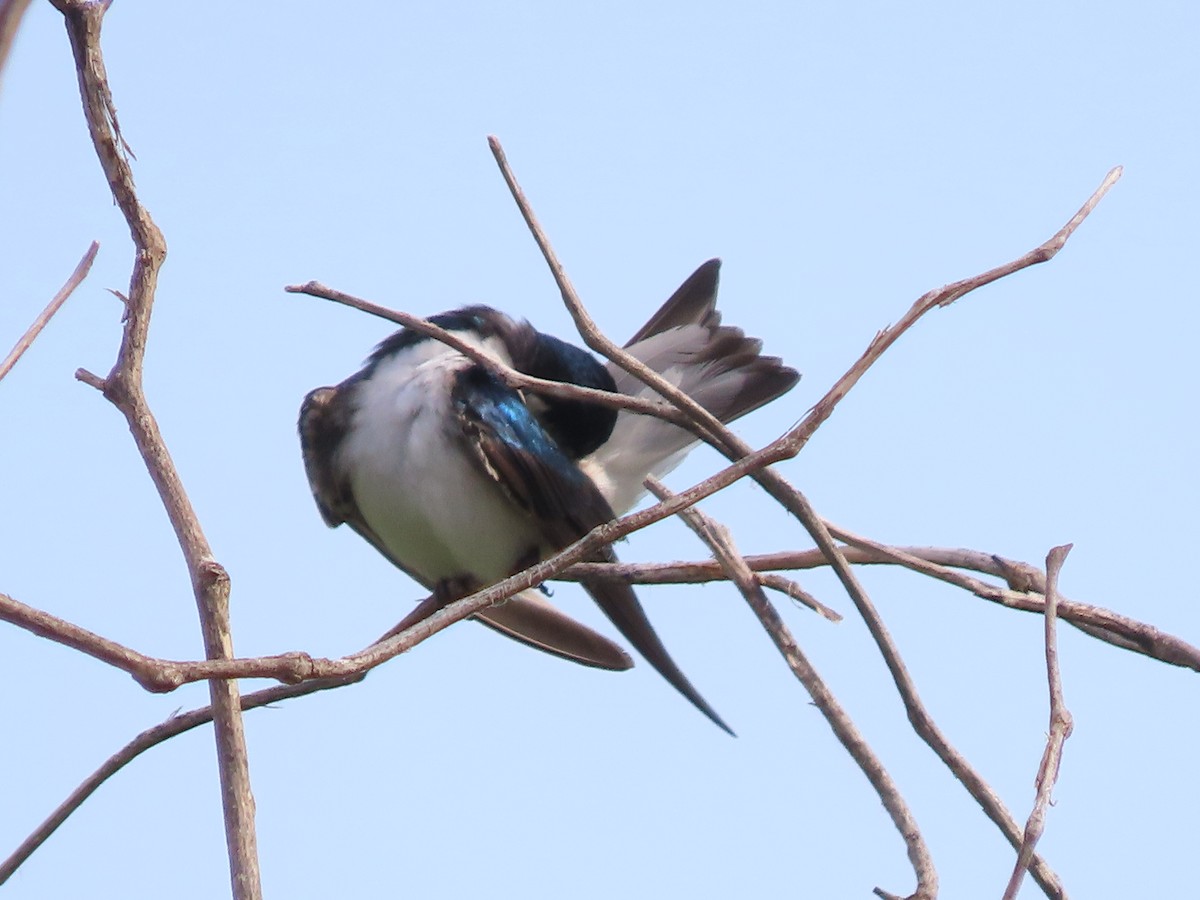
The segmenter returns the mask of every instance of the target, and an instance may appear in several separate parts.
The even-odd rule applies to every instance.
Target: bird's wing
[[[561,549],[596,526],[613,518],[611,509],[589,480],[540,425],[519,394],[481,367],[473,366],[458,372],[452,391],[452,402],[460,419],[465,446],[478,463],[482,472],[502,489],[515,506],[525,511],[538,525],[547,543]]]
[[[298,427],[304,464],[310,487],[322,517],[330,527],[361,518],[351,490],[349,479],[337,470],[334,461],[339,446],[349,426],[351,411],[345,397],[345,388],[328,386],[315,389],[306,396],[301,407]]]
[[[304,463],[311,490],[324,520],[331,527],[346,523],[385,557],[419,583],[420,579],[406,569],[365,521],[357,505],[348,479],[338,471],[334,462],[336,451],[350,422],[350,408],[344,386],[317,388],[306,397],[301,409],[299,428]],[[633,664],[628,654],[616,643],[566,615],[547,602],[534,590],[525,590],[500,605],[484,610],[475,616],[483,624],[533,647],[588,666],[617,671],[629,669]],[[419,606],[422,619],[430,611]]]
[[[550,547],[563,548],[615,516],[595,484],[550,440],[518,394],[481,369],[475,368],[462,371],[452,393],[464,426],[464,439],[478,458],[481,469],[539,524]],[[649,621],[630,583],[617,579],[589,579],[582,582],[604,613],[650,664],[687,699],[721,728],[733,733],[674,663]],[[592,558],[599,561],[616,561],[610,547]]]

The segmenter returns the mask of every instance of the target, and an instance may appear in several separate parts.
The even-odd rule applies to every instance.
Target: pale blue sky
[[[486,149],[485,134],[497,133],[585,302],[614,337],[625,338],[706,257],[723,256],[722,310],[805,374],[796,391],[739,429],[760,444],[795,422],[872,338],[925,290],[1010,259],[1054,233],[1116,163],[1126,175],[1059,257],[934,314],[887,355],[785,472],[830,520],[888,542],[974,547],[1039,563],[1050,545],[1074,540],[1061,589],[1200,642],[1194,583],[1196,250],[1200,14],[1192,4],[662,4],[168,4],[117,0],[104,26],[109,73],[142,196],[169,241],[147,362],[146,390],[218,557],[232,573],[236,650],[245,655],[300,649],[328,656],[356,650],[404,614],[420,592],[353,534],[324,528],[305,485],[293,423],[304,392],[350,374],[390,325],[281,288],[311,278],[414,313],[485,301],[569,337],[569,319]],[[464,623],[371,675],[363,685],[247,715],[265,889],[270,897],[867,897],[872,887],[912,890],[904,848],[874,795],[731,587],[643,589],[642,598],[674,658],[741,737],[725,737],[643,664],[623,675],[574,668]],[[119,338],[119,305],[104,289],[128,286],[131,247],[87,139],[61,16],[37,2],[19,35],[0,94],[1,345],[14,341],[96,238],[102,247],[92,274],[1,388],[4,516],[0,518],[0,590],[149,653],[185,659],[201,653],[195,610],[175,541],[118,413],[71,375],[80,366],[107,372]],[[1197,677],[1062,630],[1064,694],[1076,719],[1041,848],[1075,897],[1178,896],[1196,885]],[[938,721],[1024,821],[1047,726],[1040,622],[899,572],[862,573]],[[7,885],[5,897],[219,897],[228,890],[211,733],[205,728],[149,752],[105,786]],[[5,854],[88,772],[139,730],[206,700],[202,685],[151,697],[117,671],[11,628],[1,628],[0,854]],[[1000,896],[1013,860],[1003,839],[913,733],[865,631],[831,577],[815,572],[800,581],[848,617],[835,626],[784,603],[782,613],[902,788],[934,852],[946,898]],[[743,485],[708,504],[747,552],[807,546],[802,528]],[[696,558],[705,552],[679,524],[665,523],[619,548],[626,559]],[[613,632],[573,586],[555,594],[578,617]],[[720,463],[699,452],[671,481],[682,488]]]

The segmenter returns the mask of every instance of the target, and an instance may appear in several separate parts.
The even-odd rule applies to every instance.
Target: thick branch
[[[135,260],[126,307],[125,323],[116,363],[106,379],[81,371],[76,376],[99,389],[124,415],[177,536],[187,564],[199,612],[206,656],[214,660],[233,656],[228,610],[229,578],[213,556],[142,390],[143,361],[159,269],[166,255],[166,241],[137,196],[129,160],[128,146],[122,138],[101,52],[100,37],[102,20],[109,3],[80,0],[51,0],[64,16],[74,55],[86,121],[106,179],[130,229],[135,249]],[[215,733],[231,878],[235,900],[259,900],[261,893],[254,822],[254,808],[237,682],[229,680],[212,680],[209,692],[215,712]]]

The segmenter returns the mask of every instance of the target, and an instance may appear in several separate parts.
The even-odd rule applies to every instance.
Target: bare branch
[[[1064,745],[1073,728],[1072,716],[1065,706],[1057,653],[1056,630],[1057,586],[1059,574],[1072,545],[1067,544],[1053,548],[1046,557],[1046,603],[1044,627],[1045,653],[1049,689],[1050,725],[1047,743],[1037,776],[1035,804],[1027,821],[1014,870],[1003,896],[1003,900],[1015,900],[1038,841],[1043,831],[1046,812],[1053,787],[1057,780]]]
[[[212,705],[169,717],[165,722],[144,731],[114,754],[86,779],[34,830],[8,858],[0,862],[0,886],[54,833],[54,831],[106,781],[139,755],[173,737],[212,721],[214,716]],[[312,680],[298,685],[277,686],[257,691],[240,697],[239,704],[242,711],[254,709],[283,700],[341,687],[361,681],[365,674],[341,679]]]
[[[854,545],[841,547],[844,555],[853,564],[899,565],[967,589],[985,600],[1018,610],[1040,614],[1044,612],[1044,575],[1028,564],[984,552],[966,549],[909,546],[897,547],[875,542],[827,522],[829,529],[840,540],[852,541]],[[1160,661],[1200,671],[1200,649],[1154,626],[1101,607],[1068,600],[1059,595],[1058,615],[1094,638]],[[588,577],[619,577],[636,584],[667,584],[700,583],[728,579],[718,562],[708,560],[660,563],[578,563],[556,577],[562,581],[576,581]],[[778,570],[804,570],[830,565],[820,550],[780,552],[746,556],[746,561],[757,574]],[[1009,585],[1007,589],[948,570],[952,567],[971,570],[1005,579]],[[815,610],[830,620],[841,620],[839,615],[828,608]]]
[[[1003,802],[990,786],[949,741],[926,709],[906,671],[901,669],[904,678],[897,678],[895,669],[893,674],[910,722],[918,736],[930,747],[958,779],[1015,848],[1020,846],[1021,833],[1015,821]],[[1057,876],[1040,856],[1034,856],[1030,870],[1048,897],[1063,898],[1065,893]],[[896,651],[891,646],[881,649],[891,670],[890,654]],[[880,545],[872,545],[877,552],[887,550]],[[841,533],[842,539],[847,539],[847,534]]]
[[[228,612],[229,576],[214,558],[142,390],[143,361],[158,273],[166,254],[166,241],[137,196],[129,160],[129,148],[121,135],[100,45],[101,24],[109,3],[83,0],[51,0],[64,16],[73,51],[85,116],[95,149],[112,193],[128,224],[135,247],[135,259],[129,290],[122,338],[114,367],[105,379],[79,372],[79,378],[102,389],[104,394],[124,415],[177,536],[190,573],[201,624],[206,654],[211,659],[227,659],[233,655]],[[254,823],[254,807],[237,682],[215,679],[208,684],[215,713],[215,734],[233,895],[238,900],[260,900],[261,892]]]
[[[1108,173],[1091,196],[1066,224],[1047,241],[1015,260],[982,273],[928,292],[920,297],[897,323],[880,331],[861,356],[814,407],[794,432],[801,444],[806,443],[813,433],[832,413],[838,403],[893,343],[931,309],[949,305],[972,291],[1033,265],[1048,261],[1054,257],[1121,176],[1123,167],[1117,166]]]
[[[19,29],[22,19],[30,4],[31,0],[0,0],[0,84],[2,84],[3,72],[16,34]]]
[[[0,594],[0,617],[54,640],[80,650],[130,673],[149,689],[167,691],[186,683],[209,679],[210,685],[245,677],[273,678],[292,684],[308,680],[358,676],[382,664],[451,625],[509,597],[552,578],[567,567],[632,532],[644,528],[720,490],[762,466],[779,460],[779,449],[769,446],[666,501],[596,528],[564,550],[523,571],[453,603],[429,617],[362,650],[338,659],[313,657],[301,652],[254,658],[225,657],[195,662],[156,660]]]
[[[847,531],[829,523],[830,531],[868,556],[860,562],[891,562],[966,589],[982,599],[1022,611],[1044,613],[1046,599],[1031,589],[1044,588],[1044,578],[1039,574],[1030,578],[1028,564],[993,556],[989,566],[983,554],[964,550],[945,551],[934,548],[896,548],[883,545]],[[1100,607],[1060,599],[1057,606],[1064,619],[1091,636],[1119,647],[1200,672],[1200,649],[1153,626]],[[1013,587],[1005,589],[948,569],[946,565],[972,568],[1005,578]],[[939,558],[945,560],[945,565],[932,561]],[[1014,590],[1019,585],[1025,590]]]
[[[669,403],[562,382],[541,379],[519,372],[467,342],[454,333],[412,314],[394,310],[328,287],[316,281],[310,281],[302,285],[289,285],[284,288],[286,292],[303,294],[332,301],[383,318],[443,343],[485,368],[514,389],[527,390],[544,395],[591,402],[596,404],[655,416],[685,427],[691,425],[688,417]]]
[[[163,660],[154,659],[67,621],[22,603],[0,592],[0,619],[23,628],[39,636],[64,645],[130,673],[148,690],[157,691],[171,690],[183,683],[178,674],[171,671],[173,664]]]
[[[990,788],[944,738],[918,698],[915,685],[878,612],[808,500],[776,471],[765,469],[755,475],[755,480],[801,522],[829,562],[862,616],[885,661],[915,729],[949,765],[953,759],[956,773],[1011,840],[1019,836],[1014,822]],[[778,441],[794,456],[860,377],[903,332],[934,305],[945,305],[976,288],[1028,266],[1053,257],[1121,173],[1115,168],[1075,216],[1049,241],[1014,262],[925,295],[894,328],[879,333],[862,357],[802,422]],[[713,437],[712,444],[732,459],[750,449],[697,404],[603,336],[586,313],[513,174],[498,139],[489,136],[489,144],[512,195],[548,265],[585,343],[693,416]],[[1040,858],[1034,874],[1052,896],[1061,896],[1061,886]]]
[[[862,545],[860,549],[841,548],[850,563],[901,564],[973,591],[981,598],[1017,609],[1040,613],[1044,607],[1041,598],[1027,592],[1036,590],[1045,582],[1039,570],[1028,564],[973,550],[938,548],[892,548],[855,536],[848,538]],[[413,315],[392,310],[313,282],[287,287],[290,292],[303,293],[351,306],[413,329],[454,347],[497,374],[514,388],[527,389],[655,415],[686,427],[689,423],[683,414],[664,403],[534,378],[511,369],[450,333]],[[1102,608],[1063,601],[1061,611],[1064,619],[1102,641],[1170,663],[1200,670],[1200,650],[1170,634]],[[563,580],[575,580],[586,573],[617,575],[637,583],[676,583],[726,579],[717,563],[633,564],[582,563],[559,576]],[[749,559],[756,570],[804,568],[830,564],[820,551],[792,551]],[[832,621],[839,621],[840,615],[781,580],[768,578],[763,585],[783,591]],[[972,569],[1006,579],[1012,589],[1006,590],[944,570],[948,566]],[[845,541],[848,534],[829,525],[832,534]],[[920,566],[919,559],[933,565]]]
[[[18,341],[5,359],[0,364],[0,379],[4,378],[28,349],[52,317],[65,302],[87,275],[96,256],[99,246],[97,242],[93,242],[80,260],[72,274]]]
[[[914,817],[895,783],[845,710],[838,702],[807,658],[773,606],[766,597],[756,575],[737,551],[728,530],[695,507],[680,510],[679,516],[710,548],[717,560],[740,591],[790,668],[826,719],[835,735],[866,776],[879,796],[906,844],[909,857],[916,875],[918,886],[913,898],[936,898],[938,880],[931,856]],[[645,484],[660,501],[674,496],[656,479],[650,478]]]
[[[688,417],[699,428],[698,435],[723,451],[732,460],[749,452],[749,448],[730,433],[721,422],[693,399],[648,366],[626,352],[603,334],[584,307],[514,175],[498,138],[489,135],[488,143],[504,179],[560,290],[564,303],[586,345],[653,389]]]

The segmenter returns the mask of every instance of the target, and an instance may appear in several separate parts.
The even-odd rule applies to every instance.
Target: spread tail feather
[[[799,381],[799,374],[776,357],[760,355],[762,341],[746,336],[740,328],[722,325],[716,306],[720,260],[712,259],[701,265],[631,339],[624,349],[686,393],[726,424],[787,392]],[[621,411],[609,440],[580,463],[619,515],[633,507],[644,493],[643,482],[648,473],[660,478],[676,466],[696,441],[691,433],[657,418]],[[657,393],[611,363],[608,367],[620,392],[636,396],[655,397]]]

